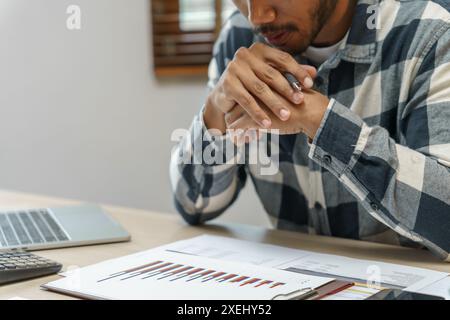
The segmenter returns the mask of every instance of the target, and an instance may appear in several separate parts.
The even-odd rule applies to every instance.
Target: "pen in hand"
[[[301,93],[302,91],[301,85],[300,83],[294,75],[288,72],[284,73],[285,78],[286,78],[291,86],[297,93]]]

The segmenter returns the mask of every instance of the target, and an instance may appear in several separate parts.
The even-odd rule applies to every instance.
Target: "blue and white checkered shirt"
[[[205,133],[202,112],[194,119],[190,136],[181,140],[172,156],[171,177],[176,207],[189,224],[198,224],[219,216],[235,201],[248,176],[252,180],[264,207],[278,228],[332,236],[428,248],[444,260],[450,260],[450,2],[445,0],[424,1],[388,0],[363,0],[358,3],[352,26],[339,50],[319,67],[315,89],[330,98],[331,102],[314,141],[310,144],[304,134],[280,136],[279,155],[279,171],[274,175],[262,175],[254,164],[183,164],[180,158],[183,153],[189,153],[194,143]],[[224,27],[216,44],[210,68],[210,89],[215,85],[238,49],[263,40],[254,35],[246,19],[237,12]],[[369,28],[368,21],[374,13],[369,10],[371,5],[378,5],[378,28]],[[216,141],[210,136],[208,141],[199,142],[203,148]]]

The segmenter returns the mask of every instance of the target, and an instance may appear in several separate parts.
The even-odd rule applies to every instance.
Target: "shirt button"
[[[370,205],[371,207],[374,211],[378,211],[379,210],[379,206],[375,203],[373,201]]]
[[[323,158],[324,162],[328,165],[331,165],[332,161],[332,159],[330,155],[325,155]]]

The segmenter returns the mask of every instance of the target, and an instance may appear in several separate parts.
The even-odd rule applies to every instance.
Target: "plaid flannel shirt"
[[[199,224],[219,216],[234,202],[248,177],[252,179],[259,197],[272,220],[278,228],[341,237],[428,248],[444,260],[450,260],[450,2],[443,0],[426,1],[388,0],[363,0],[358,3],[351,28],[339,50],[319,67],[314,89],[332,99],[317,134],[311,144],[303,134],[280,136],[279,153],[279,172],[274,175],[261,175],[256,166],[247,164],[180,164],[181,154],[191,152],[193,144],[205,135],[208,140],[200,142],[203,148],[218,142],[205,131],[202,111],[194,118],[190,136],[181,140],[172,156],[171,167],[171,178],[176,208],[190,224]],[[224,27],[215,47],[213,59],[210,66],[210,89],[215,85],[238,49],[263,40],[253,34],[246,18],[236,12]],[[368,28],[368,20],[372,18],[371,5],[378,5],[377,28]]]

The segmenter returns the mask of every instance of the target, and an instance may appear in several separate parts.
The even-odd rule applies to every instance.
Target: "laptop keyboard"
[[[26,245],[35,244],[42,244],[52,242],[65,241],[70,240],[66,233],[61,227],[48,210],[44,209],[40,210],[33,210],[14,212],[0,212],[0,247],[5,247]]]

